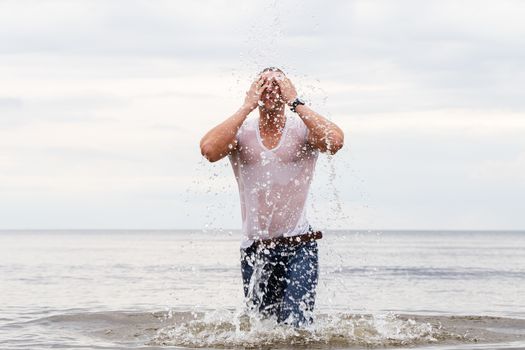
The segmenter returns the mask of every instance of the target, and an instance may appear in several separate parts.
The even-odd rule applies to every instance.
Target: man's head
[[[261,95],[261,99],[262,104],[261,108],[271,112],[283,110],[285,106],[285,101],[283,100],[279,86],[276,79],[281,79],[285,74],[281,69],[274,67],[267,67],[258,74],[270,83],[270,84]]]

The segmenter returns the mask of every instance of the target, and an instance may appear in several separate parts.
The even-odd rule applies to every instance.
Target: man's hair
[[[267,67],[262,70],[259,74],[259,75],[265,72],[270,71],[275,72],[279,72],[285,75],[285,73],[280,69],[276,67],[272,67],[274,66],[270,67]]]

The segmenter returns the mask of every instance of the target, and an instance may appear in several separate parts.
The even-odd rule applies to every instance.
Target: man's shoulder
[[[239,144],[243,144],[247,142],[247,139],[253,138],[256,136],[255,133],[255,126],[257,126],[257,118],[253,116],[248,116],[241,125],[237,132],[237,140]]]
[[[294,113],[291,113],[287,115],[287,119],[289,120],[289,125],[290,129],[292,129],[296,131],[297,135],[303,138],[307,136],[308,129],[306,125],[303,121],[298,115]]]
[[[253,129],[256,121],[257,121],[257,117],[253,115],[251,115],[247,117],[241,125],[239,130]]]

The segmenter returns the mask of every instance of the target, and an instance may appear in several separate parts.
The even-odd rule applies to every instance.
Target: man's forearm
[[[221,159],[231,152],[237,145],[236,136],[237,132],[246,118],[251,112],[253,109],[244,104],[237,112],[223,122],[212,129],[201,139],[200,146],[202,155],[210,161],[214,162]]]
[[[337,125],[325,118],[305,105],[299,105],[295,108],[298,114],[310,131],[309,142],[315,147],[323,152],[327,152],[334,155],[343,145],[344,141],[344,133]]]

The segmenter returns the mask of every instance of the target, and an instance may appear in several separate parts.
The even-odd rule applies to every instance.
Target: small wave
[[[501,279],[500,278],[525,280],[525,270],[521,269],[509,270],[505,270],[478,268],[434,268],[428,267],[424,268],[416,267],[409,267],[395,266],[391,267],[379,266],[366,266],[364,267],[340,267],[328,270],[330,274],[339,274],[366,277],[372,275],[376,278],[382,278],[405,277],[414,279],[443,280],[447,279],[452,280]]]

